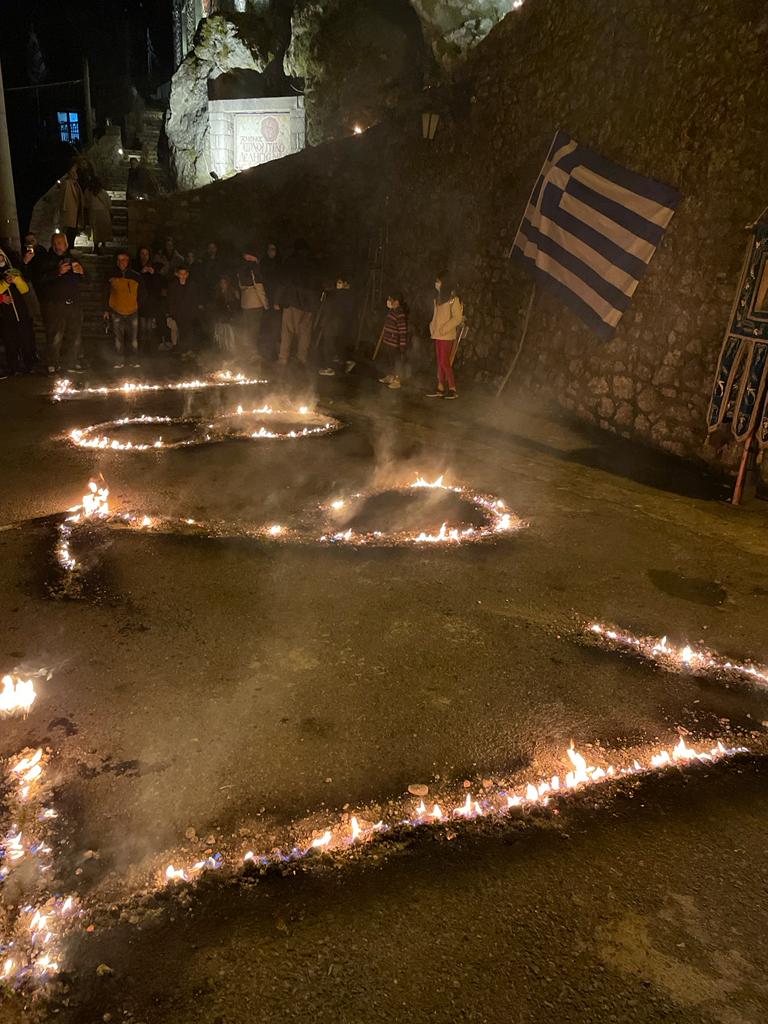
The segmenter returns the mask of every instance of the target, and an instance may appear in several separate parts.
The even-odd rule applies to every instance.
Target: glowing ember
[[[340,498],[332,501],[324,509],[331,516],[344,510],[347,517],[353,516],[371,499],[388,495],[407,495],[422,489],[442,492],[447,495],[454,495],[482,517],[482,524],[463,527],[451,527],[445,522],[434,532],[419,530],[376,530],[358,531],[350,527],[345,530],[330,531],[320,537],[321,541],[337,543],[366,544],[454,544],[479,541],[520,530],[526,525],[520,519],[506,511],[504,502],[499,499],[474,492],[464,486],[447,486],[442,475],[433,481],[428,481],[420,476],[411,484],[402,486],[358,493],[347,499]]]
[[[105,397],[111,395],[120,395],[127,397],[149,392],[174,391],[188,391],[237,386],[260,385],[269,383],[265,379],[249,377],[245,374],[228,371],[218,371],[204,378],[158,384],[125,381],[120,384],[111,386],[76,388],[69,379],[63,379],[56,381],[51,395],[53,402],[82,397]]]
[[[741,678],[759,685],[768,685],[768,668],[751,662],[741,662],[724,658],[709,649],[696,647],[686,644],[680,647],[669,643],[667,636],[657,638],[637,635],[598,623],[592,623],[586,629],[586,635],[595,638],[607,646],[620,650],[627,650],[645,659],[656,663],[668,671],[686,671],[692,674],[718,676],[728,678]]]
[[[19,712],[27,714],[36,698],[33,681],[29,679],[17,679],[10,675],[4,675],[2,679],[2,692],[0,692],[0,714],[11,715]]]

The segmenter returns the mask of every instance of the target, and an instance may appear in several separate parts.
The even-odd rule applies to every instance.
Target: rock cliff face
[[[523,6],[524,0],[412,0],[413,6],[421,19],[425,35],[436,59],[440,65],[452,65],[467,55],[470,50],[487,35],[502,18]]]
[[[166,129],[171,157],[172,169],[178,188],[186,190],[209,182],[207,105],[208,101],[208,80],[235,69],[263,71],[269,59],[263,43],[252,29],[258,23],[253,16],[249,17],[247,33],[240,30],[238,23],[220,14],[201,21],[195,45],[173,75]]]
[[[500,22],[469,56],[462,96],[433,89],[429,102],[441,107],[441,121],[433,143],[422,140],[419,112],[409,109],[361,137],[308,151],[200,191],[160,203],[155,219],[189,239],[216,233],[234,240],[247,216],[248,232],[289,240],[302,234],[337,259],[364,267],[368,240],[388,225],[387,271],[392,281],[405,287],[420,324],[419,299],[428,293],[436,270],[447,263],[457,273],[470,327],[460,367],[461,376],[492,384],[502,377],[516,349],[531,286],[527,272],[508,254],[519,220],[557,126],[625,167],[676,186],[684,198],[611,343],[602,342],[555,298],[540,290],[533,309],[527,341],[512,385],[554,401],[600,427],[684,456],[702,456],[709,390],[744,251],[744,228],[768,203],[768,166],[762,148],[768,133],[768,15],[763,0],[577,0],[529,0]]]

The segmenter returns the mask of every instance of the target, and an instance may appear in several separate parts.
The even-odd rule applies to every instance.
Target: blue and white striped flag
[[[527,262],[544,285],[555,292],[603,339],[611,338],[682,196],[673,188],[619,166],[580,144],[563,132],[558,132],[534,189],[512,249]]]

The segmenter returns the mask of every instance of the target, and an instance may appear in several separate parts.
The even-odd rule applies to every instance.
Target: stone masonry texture
[[[133,209],[132,236],[136,242],[170,230],[186,242],[214,237],[234,244],[250,239],[306,237],[328,263],[364,271],[369,241],[385,231],[387,279],[406,290],[418,329],[427,315],[434,274],[446,266],[458,282],[470,329],[461,362],[461,377],[491,384],[501,379],[517,347],[532,281],[509,252],[519,220],[557,127],[622,165],[675,186],[684,198],[612,342],[602,342],[556,299],[538,287],[526,343],[506,400],[522,387],[600,427],[687,458],[712,458],[704,443],[709,389],[748,237],[744,229],[768,205],[768,167],[763,150],[768,133],[768,11],[762,0],[530,0],[502,20],[472,53],[453,83],[429,90],[360,137],[322,145],[224,181]],[[421,138],[421,113],[427,109],[441,114],[434,141]]]

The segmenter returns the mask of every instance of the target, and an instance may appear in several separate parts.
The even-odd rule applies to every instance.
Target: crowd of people
[[[174,238],[166,237],[159,246],[140,246],[134,257],[125,250],[117,253],[104,290],[103,317],[115,368],[140,366],[143,358],[157,352],[175,354],[184,359],[196,359],[206,350],[218,352],[232,362],[270,361],[285,369],[292,361],[306,371],[316,368],[322,376],[351,373],[361,361],[373,360],[379,381],[391,389],[400,389],[413,345],[408,304],[400,290],[389,290],[376,349],[362,352],[359,342],[360,311],[356,291],[346,271],[325,282],[306,241],[298,239],[284,260],[275,243],[245,245],[237,256],[224,256],[215,240],[207,243],[204,252],[181,251]],[[31,372],[40,365],[49,373],[82,371],[86,360],[82,342],[83,287],[87,275],[67,233],[56,231],[47,252],[30,233],[25,237],[22,256],[16,264],[0,249],[0,341],[5,349],[6,373]],[[443,272],[436,277],[430,335],[434,342],[437,383],[428,398],[457,398],[453,363],[464,315],[456,288]],[[46,359],[38,361],[32,318],[26,301],[31,285],[38,300],[46,333]]]

